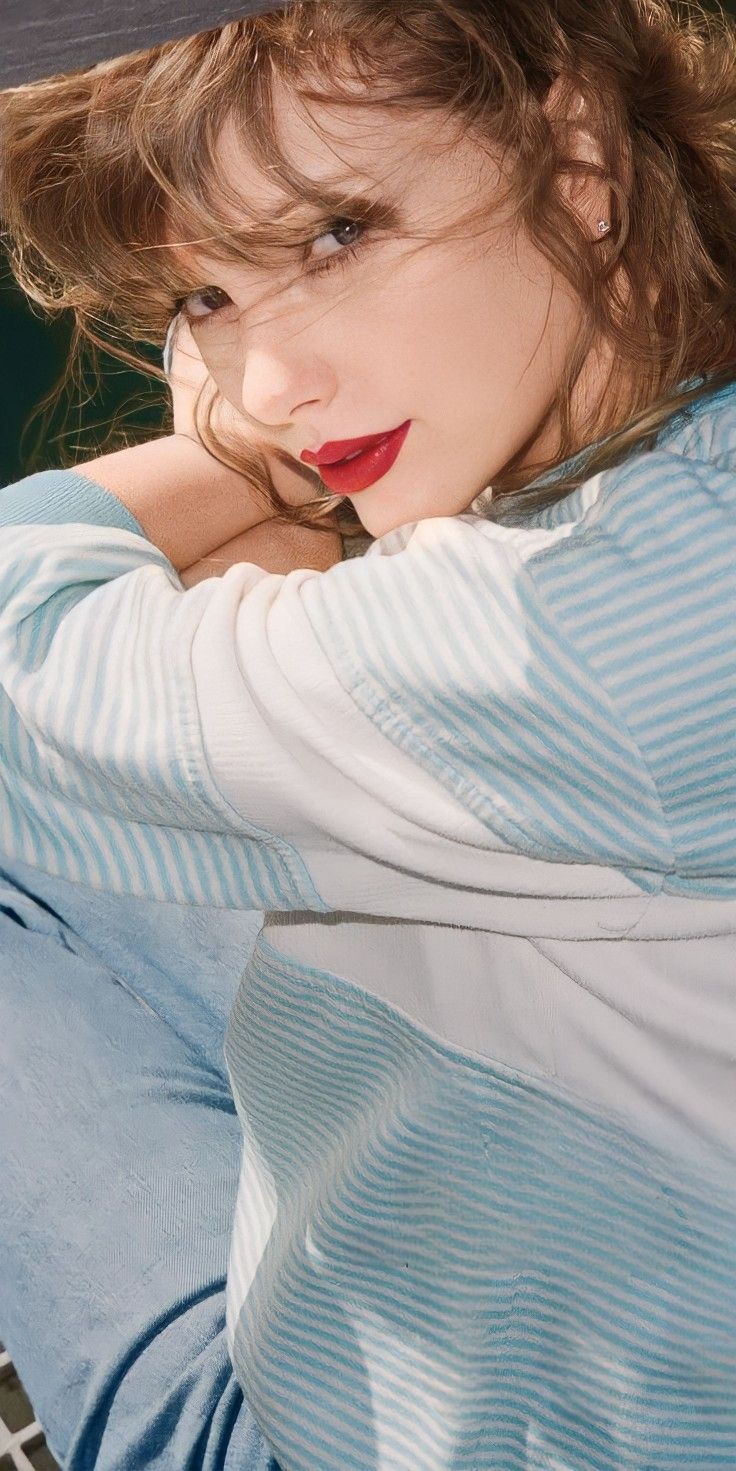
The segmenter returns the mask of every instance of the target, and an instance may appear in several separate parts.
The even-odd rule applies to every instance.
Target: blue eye
[[[342,248],[316,258],[318,263],[309,265],[309,274],[320,274],[330,270],[335,266],[347,264],[348,260],[354,257],[361,246],[367,232],[367,227],[358,221],[352,219],[342,218],[333,222],[329,230],[323,232],[312,241],[313,246],[330,237],[343,237]],[[312,253],[311,262],[316,259]]]

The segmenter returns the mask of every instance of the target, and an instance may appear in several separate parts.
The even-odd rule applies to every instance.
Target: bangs
[[[102,64],[89,71],[22,88],[0,98],[0,113],[14,135],[12,152],[5,158],[9,232],[16,275],[30,296],[49,310],[71,307],[80,323],[160,347],[177,300],[203,282],[193,276],[195,254],[269,269],[286,267],[309,240],[344,214],[374,228],[401,233],[400,208],[376,197],[375,186],[345,172],[322,183],[302,173],[284,152],[274,107],[274,84],[280,82],[298,104],[348,105],[351,109],[390,107],[408,116],[421,105],[467,118],[466,43],[437,49],[442,18],[420,0],[389,0],[367,6],[363,0],[296,0],[287,8],[244,18],[220,28]],[[276,201],[263,211],[226,175],[219,143],[230,126]],[[24,117],[33,118],[32,132],[24,133]]]
[[[287,10],[254,16],[160,48],[158,63],[145,78],[127,123],[133,148],[157,194],[148,240],[128,241],[128,249],[143,254],[151,288],[170,303],[203,282],[187,257],[198,252],[220,262],[242,262],[257,269],[286,269],[311,237],[344,215],[372,228],[401,233],[404,226],[400,208],[357,185],[355,175],[318,181],[299,171],[283,149],[274,108],[274,84],[279,80],[309,113],[309,102],[367,110],[386,106],[410,116],[420,101],[437,108],[437,99],[411,85],[408,73],[397,88],[397,56],[408,62],[408,50],[400,45],[401,22],[395,12],[374,12],[365,31],[346,32],[339,8],[304,0]],[[229,126],[265,182],[278,188],[278,202],[262,211],[227,177],[218,143]],[[319,77],[330,76],[330,88],[314,84]]]

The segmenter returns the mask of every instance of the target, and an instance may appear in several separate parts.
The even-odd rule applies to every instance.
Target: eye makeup
[[[319,276],[350,262],[378,236],[396,236],[405,233],[406,225],[401,210],[388,201],[377,200],[364,192],[333,188],[320,184],[309,200],[289,201],[272,215],[272,220],[253,229],[237,231],[229,259],[257,264],[266,269],[283,263],[284,255],[298,253],[306,276]],[[195,285],[178,296],[171,305],[175,313],[183,310],[190,320],[202,319],[209,314],[227,307],[229,300],[226,293],[215,296],[221,289],[212,281]],[[343,231],[347,227],[358,227],[361,233],[358,240],[346,243],[343,248],[319,259],[317,263],[309,258],[314,244],[328,234]],[[305,216],[313,216],[317,209],[322,218],[310,229]],[[197,310],[194,298],[198,298],[201,310]],[[209,304],[202,299],[209,296]]]

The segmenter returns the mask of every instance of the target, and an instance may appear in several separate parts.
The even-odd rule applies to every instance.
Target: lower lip
[[[393,465],[398,456],[411,425],[410,419],[384,438],[345,462],[318,466],[319,475],[329,490],[342,495],[351,495],[367,488],[385,475]]]

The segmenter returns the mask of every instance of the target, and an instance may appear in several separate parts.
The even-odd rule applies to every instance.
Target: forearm
[[[318,571],[325,571],[343,558],[343,544],[334,516],[325,519],[325,529],[318,530],[304,526],[286,523],[272,518],[239,535],[190,567],[180,570],[181,581],[185,587],[190,587],[207,578],[221,576],[231,567],[241,562],[251,562],[269,572],[284,574],[296,568],[311,568]]]
[[[163,551],[177,570],[187,569],[265,519],[267,515],[242,476],[223,465],[192,439],[175,433],[77,465],[74,470],[112,492],[134,516],[152,542]]]

